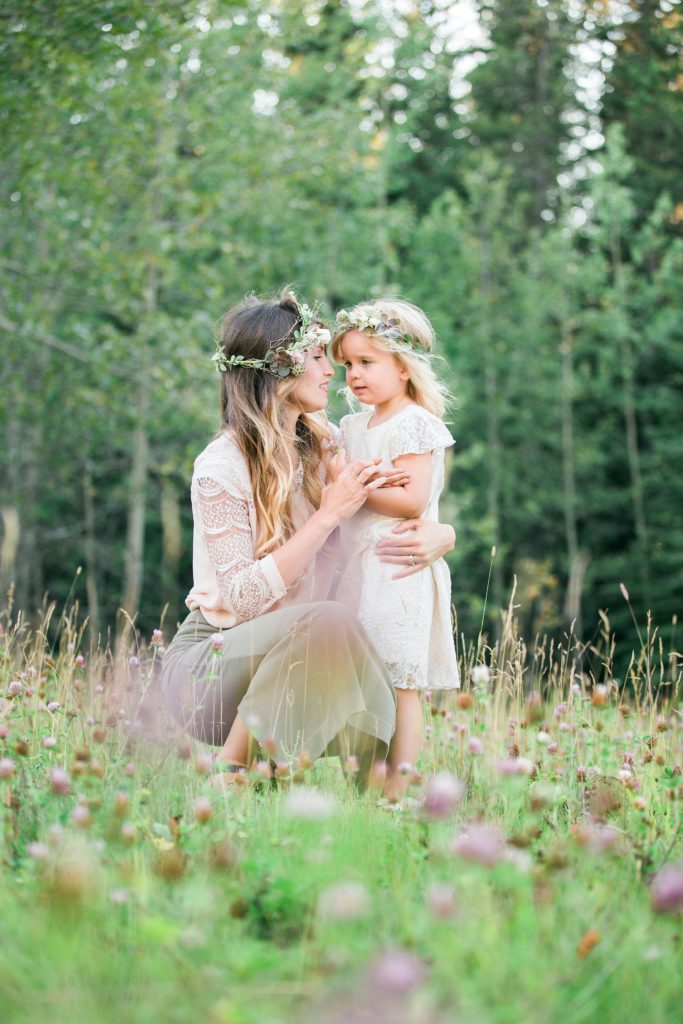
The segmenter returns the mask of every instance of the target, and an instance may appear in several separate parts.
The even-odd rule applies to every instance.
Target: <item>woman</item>
[[[328,403],[327,389],[334,372],[324,349],[331,336],[309,308],[299,304],[291,292],[284,292],[279,301],[247,299],[225,315],[216,363],[221,373],[222,431],[196,459],[192,483],[194,584],[186,601],[190,611],[165,655],[163,671],[164,690],[175,715],[196,738],[221,747],[216,766],[231,773],[246,767],[251,736],[277,761],[305,754],[312,760],[323,754],[356,757],[365,776],[375,759],[384,759],[395,727],[395,696],[386,669],[351,611],[328,598],[334,561],[331,539],[338,525],[359,509],[373,489],[405,483],[403,473],[380,473],[374,463],[360,460],[350,463],[334,483],[324,486],[324,452],[332,431],[322,413]],[[381,559],[401,566],[397,576],[416,571],[453,547],[452,528],[418,522],[402,524],[407,532],[382,546]]]

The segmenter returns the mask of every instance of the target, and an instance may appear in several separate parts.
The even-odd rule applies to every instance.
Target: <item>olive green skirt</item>
[[[199,611],[191,612],[182,624],[164,656],[162,674],[165,697],[178,721],[198,740],[222,746],[238,713],[255,739],[274,757],[291,759],[304,752],[313,760],[322,755],[384,760],[395,726],[396,700],[388,672],[354,614],[336,601],[311,604],[292,604],[222,631],[210,625]]]

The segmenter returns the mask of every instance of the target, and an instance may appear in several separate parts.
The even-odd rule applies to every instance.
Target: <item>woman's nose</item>
[[[325,376],[334,376],[335,372],[335,369],[332,365],[328,357],[325,357],[323,364],[323,371]]]

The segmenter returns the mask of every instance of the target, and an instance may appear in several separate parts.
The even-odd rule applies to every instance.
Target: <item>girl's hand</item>
[[[432,563],[455,547],[456,537],[453,527],[448,524],[441,524],[419,518],[400,522],[391,532],[396,535],[383,538],[375,548],[381,562],[404,567],[391,578],[400,579],[419,571]]]
[[[344,467],[335,481],[325,486],[321,494],[320,512],[330,516],[337,522],[350,517],[363,505],[369,493],[383,485],[385,477],[377,464],[382,460],[378,459],[370,462],[363,460],[355,460]]]

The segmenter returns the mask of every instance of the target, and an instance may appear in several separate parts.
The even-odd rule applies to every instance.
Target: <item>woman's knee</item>
[[[319,603],[309,614],[308,618],[311,637],[331,638],[331,637],[354,636],[363,631],[356,614],[347,606],[339,602],[331,601],[325,601]]]

